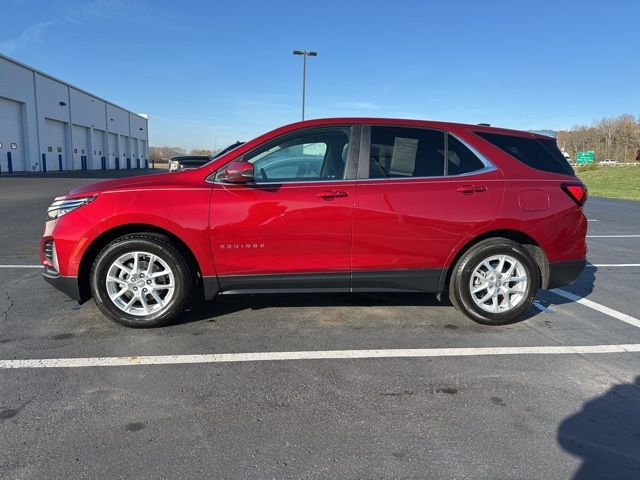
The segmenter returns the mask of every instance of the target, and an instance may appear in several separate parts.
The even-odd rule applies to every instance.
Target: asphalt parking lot
[[[590,198],[586,208],[589,225],[589,266],[577,283],[558,292],[542,292],[525,321],[502,327],[478,326],[432,296],[401,294],[226,296],[207,304],[202,310],[185,313],[182,323],[154,330],[130,330],[104,318],[91,302],[80,307],[44,282],[38,267],[38,247],[45,210],[53,197],[94,178],[73,176],[0,178],[0,478],[444,478],[640,478],[640,202]]]

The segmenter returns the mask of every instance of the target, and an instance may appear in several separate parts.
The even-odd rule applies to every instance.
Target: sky
[[[308,59],[306,118],[345,116],[394,117],[482,123],[517,129],[562,129],[625,113],[640,115],[640,0],[479,1],[329,0],[316,1],[62,0],[1,0],[3,16],[0,45],[2,53],[149,118],[150,145],[213,149],[238,140],[247,140],[276,127],[301,119],[302,57],[292,55],[292,50],[316,50],[319,56]]]

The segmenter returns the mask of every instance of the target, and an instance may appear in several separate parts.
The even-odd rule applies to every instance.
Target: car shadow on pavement
[[[449,308],[453,311],[453,307],[446,294],[442,293],[442,300],[438,300],[436,294],[400,292],[396,293],[307,293],[275,294],[251,294],[221,295],[210,301],[199,302],[191,309],[185,312],[175,324],[182,324],[205,320],[212,320],[218,317],[244,310],[260,310],[269,308],[292,307],[306,308],[329,307],[383,307],[408,306]],[[541,313],[538,309],[532,307],[527,313],[512,323],[517,323],[525,321]],[[461,320],[469,320],[461,313],[457,313]]]
[[[574,283],[566,286],[560,287],[560,289],[582,298],[588,297],[593,292],[598,268],[588,262],[582,273]],[[569,299],[552,293],[544,295],[545,298],[553,298],[553,302],[546,302],[540,298],[537,299],[542,303],[546,303],[559,305],[573,303],[573,301]]]
[[[582,459],[582,464],[573,478],[577,480],[596,479],[640,479],[640,473],[640,392],[640,376],[637,376],[634,383],[616,384],[603,395],[585,403],[581,411],[565,419],[559,426],[557,436],[559,445],[569,453]]]

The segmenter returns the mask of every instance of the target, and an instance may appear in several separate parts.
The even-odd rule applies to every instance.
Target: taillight
[[[585,204],[588,194],[587,188],[584,184],[580,183],[564,183],[560,186],[570,198],[575,201],[577,205],[581,206]]]

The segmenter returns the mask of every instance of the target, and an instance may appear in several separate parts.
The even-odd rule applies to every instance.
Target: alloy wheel
[[[469,281],[469,285],[471,296],[476,305],[485,311],[493,313],[507,312],[518,306],[525,300],[528,284],[528,278],[526,270],[520,261],[509,255],[495,255],[485,259],[474,268]]]
[[[134,251],[121,255],[112,263],[107,272],[106,279],[106,288],[109,298],[117,308],[126,313],[136,316],[145,316],[159,312],[169,306],[173,297],[175,288],[175,275],[165,260],[154,254],[142,251]]]

